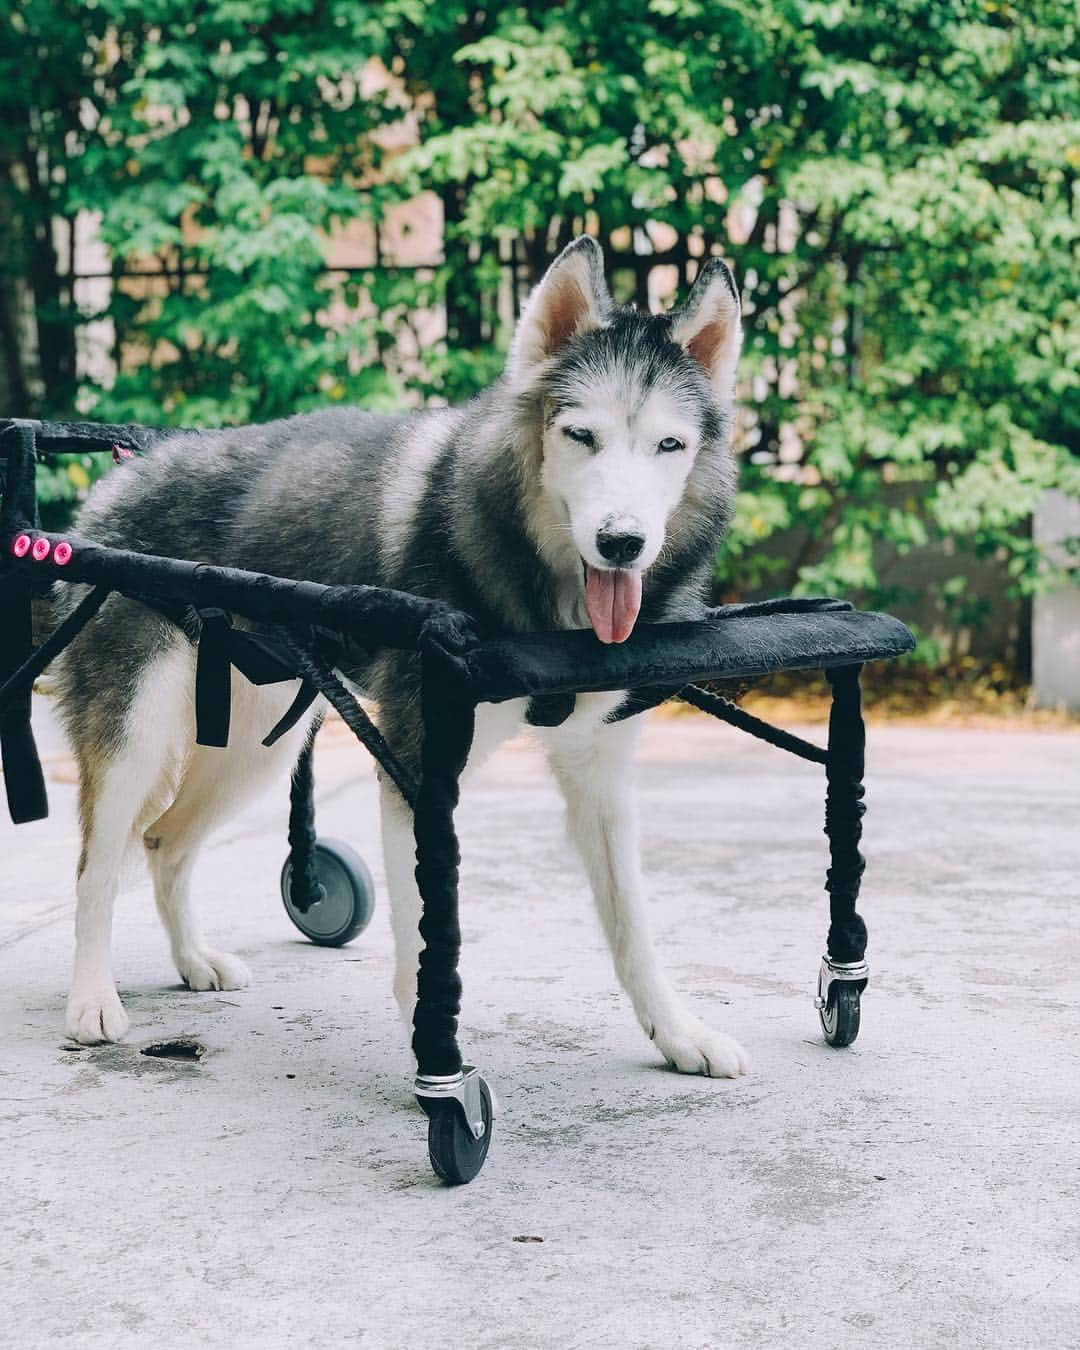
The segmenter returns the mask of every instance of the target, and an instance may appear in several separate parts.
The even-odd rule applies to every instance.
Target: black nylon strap
[[[280,641],[263,633],[254,633],[234,628],[230,632],[228,642],[231,661],[250,683],[259,687],[296,678],[296,669],[285,653]]]
[[[231,619],[226,611],[215,608],[198,610],[202,628],[199,636],[195,686],[196,742],[203,746],[224,748],[228,745],[231,705],[231,668],[230,647]]]
[[[531,725],[539,727],[554,727],[562,725],[573,713],[576,705],[576,697],[573,693],[563,694],[535,695],[528,702],[525,720]]]
[[[625,699],[603,719],[607,723],[616,723],[649,710],[680,694],[681,686],[652,686],[647,688],[628,690]]]
[[[43,774],[31,727],[31,683],[27,683],[9,701],[0,715],[0,759],[2,763],[7,801],[12,822],[16,825],[46,818],[48,814],[48,803]],[[20,578],[10,575],[0,587],[0,632],[5,640],[0,645],[0,681],[14,674],[32,655],[32,616],[30,587]]]
[[[319,694],[319,690],[307,680],[303,680],[290,706],[261,743],[265,747],[271,747],[294,726],[311,706]]]

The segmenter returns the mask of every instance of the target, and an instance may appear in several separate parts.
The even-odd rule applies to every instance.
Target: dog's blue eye
[[[674,437],[666,437],[659,442],[657,449],[661,452],[668,453],[677,451],[684,448],[684,443]]]
[[[564,429],[564,434],[569,438],[577,443],[587,446],[593,446],[595,442],[592,432],[587,429],[578,427],[568,427]]]

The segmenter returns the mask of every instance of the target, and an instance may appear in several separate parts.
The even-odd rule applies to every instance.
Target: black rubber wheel
[[[428,1146],[431,1165],[437,1176],[449,1185],[466,1184],[475,1178],[483,1167],[489,1149],[493,1126],[491,1099],[487,1085],[481,1079],[480,1088],[484,1134],[477,1140],[465,1124],[460,1104],[453,1100],[419,1099],[428,1119]]]
[[[310,940],[318,945],[340,947],[351,941],[368,925],[374,911],[375,891],[370,871],[358,853],[345,843],[331,839],[318,839],[315,845],[316,872],[325,895],[304,913],[293,906],[291,897],[292,883],[291,857],[285,861],[281,876],[281,892],[285,908],[293,924]]]
[[[845,1047],[853,1043],[858,1035],[860,1027],[860,989],[857,984],[850,982],[837,982],[832,985],[827,1006],[818,1011],[825,1040],[830,1046]]]

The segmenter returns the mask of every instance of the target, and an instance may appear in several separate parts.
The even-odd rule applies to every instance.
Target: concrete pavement
[[[208,935],[253,966],[252,989],[203,995],[179,988],[142,873],[119,904],[115,967],[133,1028],[125,1046],[72,1050],[63,1043],[76,841],[73,785],[54,780],[50,821],[0,832],[0,1149],[3,1157],[0,1343],[16,1346],[456,1346],[490,1350],[583,1347],[1062,1347],[1080,1345],[1080,1033],[1080,733],[967,730],[889,724],[871,728],[865,900],[873,975],[858,1043],[846,1052],[824,1047],[810,1000],[825,927],[821,771],[694,715],[650,722],[639,766],[653,918],[666,963],[701,1015],[743,1042],[754,1069],[738,1083],[681,1077],[660,1068],[616,985],[579,869],[564,850],[557,796],[535,752],[517,743],[496,755],[463,798],[464,1047],[496,1085],[502,1108],[485,1172],[470,1187],[447,1191],[432,1178],[390,985],[391,943],[384,895],[369,931],[341,952],[300,940],[278,901],[286,795],[248,809],[208,849],[197,873]],[[318,751],[319,832],[351,840],[382,882],[373,778],[361,754],[337,733]],[[194,1036],[207,1053],[188,1064],[141,1055],[150,1041]],[[50,732],[51,772],[70,776]]]

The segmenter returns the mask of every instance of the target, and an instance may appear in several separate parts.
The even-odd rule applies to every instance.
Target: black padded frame
[[[639,627],[624,645],[604,647],[587,631],[484,638],[471,617],[435,600],[382,588],[323,585],[110,548],[39,530],[34,487],[35,460],[59,452],[111,452],[117,459],[148,450],[166,433],[148,427],[0,420],[0,465],[6,469],[0,527],[0,740],[9,810],[15,824],[47,815],[45,785],[30,726],[32,681],[92,618],[113,591],[143,602],[179,625],[196,647],[197,741],[225,746],[233,666],[256,684],[299,678],[302,685],[291,709],[265,740],[272,743],[322,693],[413,806],[422,935],[413,1044],[422,1076],[454,1075],[463,1065],[456,1035],[461,1002],[458,849],[454,815],[479,703],[528,698],[530,720],[546,726],[565,719],[581,691],[628,690],[613,722],[676,696],[762,740],[826,767],[830,912],[828,952],[835,961],[859,961],[866,950],[866,927],[856,908],[864,865],[862,854],[864,735],[858,676],[865,662],[895,658],[915,647],[911,632],[891,616],[858,612],[843,601],[793,599],[704,610],[696,622]],[[352,641],[369,651],[390,648],[419,652],[424,733],[420,780],[415,783],[335,672],[335,660]],[[760,721],[699,683],[813,669],[826,671],[833,697],[827,748],[820,747]],[[320,897],[314,861],[314,784],[310,738],[293,773],[289,829],[294,904],[303,910]],[[56,579],[93,588],[50,637],[35,650],[31,630],[31,600]],[[45,557],[15,556],[21,541],[41,544]],[[260,624],[257,634],[232,627],[233,616]]]

